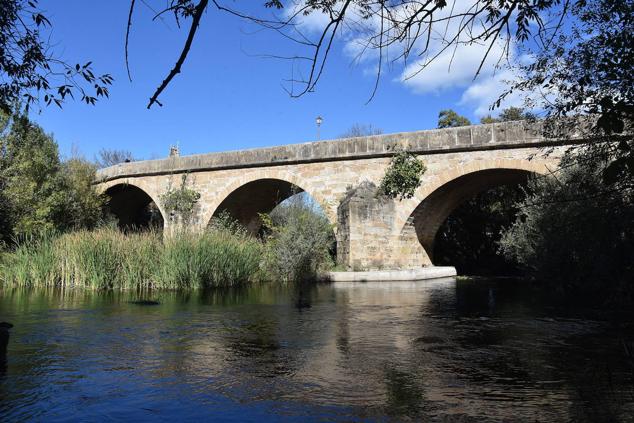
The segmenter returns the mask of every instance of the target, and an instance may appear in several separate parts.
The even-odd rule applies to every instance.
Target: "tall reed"
[[[56,278],[56,256],[54,253],[54,239],[52,235],[45,235],[40,237],[28,236],[20,239],[13,253],[4,253],[0,258],[0,283],[22,286],[27,286],[31,284],[31,281],[37,281],[39,285],[45,286],[54,285]]]
[[[250,237],[219,230],[205,233],[204,235],[184,233],[165,240],[163,253],[157,275],[157,279],[161,281],[161,286],[176,287],[200,287],[233,286],[255,278],[259,270],[262,246],[260,242]]]
[[[14,251],[0,256],[0,284],[11,286],[74,286],[99,289],[186,288],[198,288],[236,286],[256,279],[259,274],[262,246],[259,241],[246,235],[217,230],[200,234],[181,233],[165,238],[159,232],[146,232],[135,234],[123,234],[115,229],[104,228],[93,231],[84,230],[57,236],[47,236],[21,241]]]

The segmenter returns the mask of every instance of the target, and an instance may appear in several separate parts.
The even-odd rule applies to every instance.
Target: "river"
[[[238,290],[202,292],[97,292],[80,290],[0,289],[0,319],[13,323],[6,367],[0,370],[0,421],[254,421],[444,421],[471,422],[634,421],[634,366],[626,352],[634,337],[631,315],[600,307],[592,308],[551,304],[517,280],[459,280],[449,279],[424,282],[320,285],[302,288],[266,284]],[[133,302],[140,299],[158,301],[159,305],[141,305]]]

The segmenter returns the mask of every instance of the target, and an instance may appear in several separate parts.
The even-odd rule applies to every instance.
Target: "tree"
[[[492,117],[490,114],[486,116],[485,116],[480,119],[480,123],[483,124],[488,124],[497,123],[501,121],[497,118]]]
[[[0,160],[0,180],[2,180],[4,194],[9,202],[13,221],[13,233],[19,234],[55,229],[55,223],[56,217],[62,216],[65,197],[62,188],[62,181],[59,177],[60,163],[57,146],[53,139],[49,136],[38,126],[32,123],[24,116],[14,118],[7,136],[2,137],[2,156]]]
[[[510,108],[503,109],[500,114],[499,119],[502,121],[511,121],[530,120],[534,120],[535,116],[533,113],[525,111],[523,108],[515,107],[508,107]]]
[[[590,146],[593,154],[584,153],[578,157],[604,164],[603,174],[607,190],[634,188],[634,135],[632,131],[634,120],[634,78],[632,70],[634,66],[634,2],[630,0],[600,0],[592,2],[579,1],[569,4],[567,12],[573,17],[567,31],[552,39],[545,49],[540,50],[535,61],[522,67],[525,76],[506,95],[518,90],[533,92],[556,92],[554,98],[546,104],[546,111],[551,120],[550,125],[554,133],[584,130],[593,141]],[[568,116],[590,115],[595,117],[582,123]]]
[[[481,118],[480,122],[483,124],[488,124],[493,123],[513,121],[526,120],[535,120],[536,116],[531,112],[526,111],[522,108],[513,106],[502,110],[499,117],[495,118],[490,115]]]
[[[6,144],[4,139],[10,126],[10,120],[8,115],[0,111],[0,252],[6,242],[9,242],[12,234],[13,220],[13,215],[11,209],[11,205],[5,193],[6,187],[6,181],[1,176],[2,169],[6,166],[6,162],[4,158],[6,154]]]
[[[61,108],[64,101],[78,94],[81,101],[93,105],[99,97],[109,97],[108,87],[114,79],[108,74],[97,76],[93,73],[92,62],[72,65],[53,55],[47,31],[51,26],[51,22],[38,7],[38,0],[0,0],[0,64],[0,110],[6,113],[13,111],[17,105],[23,104],[27,110],[33,104],[57,105]]]
[[[11,241],[12,229],[13,225],[12,218],[12,212],[10,208],[10,204],[6,195],[4,191],[3,187],[0,187],[0,251]]]
[[[227,6],[222,0],[168,0],[165,7],[156,13],[156,18],[171,14],[179,25],[189,20],[186,37],[175,64],[153,93],[147,106],[161,105],[159,97],[177,75],[181,72],[205,13],[209,9],[228,14],[279,34],[283,40],[290,42],[297,53],[289,55],[272,54],[267,56],[290,60],[295,71],[287,81],[286,91],[294,98],[314,91],[324,73],[330,53],[339,38],[355,39],[360,51],[354,60],[360,60],[365,57],[375,61],[376,77],[372,98],[378,86],[382,71],[398,62],[409,64],[411,58],[421,58],[409,73],[411,77],[427,68],[443,54],[459,46],[483,46],[482,60],[474,76],[478,75],[488,58],[494,63],[508,59],[511,43],[530,46],[540,50],[562,29],[562,21],[568,17],[568,9],[572,0],[544,0],[538,1],[516,0],[470,0],[462,2],[448,2],[444,0],[417,1],[405,0],[390,1],[354,0],[300,0],[286,4],[279,0],[263,0],[260,7],[250,5],[241,10],[234,2]],[[126,41],[126,55],[136,4],[136,0],[130,0]],[[316,34],[302,31],[301,20],[311,18],[316,24]],[[585,0],[577,0],[573,3],[585,3]]]
[[[55,230],[60,231],[79,228],[93,228],[102,221],[103,198],[97,194],[93,185],[95,167],[85,160],[76,157],[62,163],[59,158],[58,147],[52,136],[45,133],[42,128],[28,120],[24,115],[9,119],[5,115],[2,136],[0,136],[0,200],[0,225],[3,230],[1,240],[8,243],[12,237]]]
[[[551,41],[547,49],[542,50],[534,62],[524,66],[524,78],[513,88],[535,92],[556,91],[556,96],[545,105],[548,116],[547,128],[555,135],[581,131],[594,142],[569,150],[558,170],[549,177],[540,178],[532,184],[532,194],[520,204],[521,215],[503,235],[500,249],[507,257],[515,260],[547,285],[566,293],[587,293],[593,301],[609,296],[620,301],[634,301],[634,288],[631,283],[634,236],[631,223],[634,219],[633,191],[634,187],[634,82],[631,70],[634,66],[634,1],[600,0],[595,2],[576,2],[570,5],[569,12],[575,18],[567,31]]]
[[[342,133],[339,137],[341,139],[357,137],[363,137],[367,136],[380,135],[383,133],[382,129],[377,128],[370,124],[363,124],[355,123],[347,130]]]
[[[116,165],[121,163],[135,161],[131,152],[126,150],[108,149],[101,149],[96,157],[95,162],[98,168],[103,168]]]
[[[447,128],[465,126],[472,125],[469,119],[456,113],[453,109],[447,109],[440,112],[438,118],[438,128]]]
[[[63,162],[60,171],[60,176],[63,182],[63,193],[65,193],[65,199],[63,208],[64,212],[57,220],[57,226],[62,229],[76,229],[87,228],[91,229],[97,226],[103,221],[104,217],[105,198],[96,191],[93,185],[95,180],[96,166],[92,163],[85,159],[80,157],[74,157]]]

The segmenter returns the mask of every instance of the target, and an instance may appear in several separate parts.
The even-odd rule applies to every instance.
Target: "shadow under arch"
[[[491,168],[468,172],[448,181],[437,187],[426,196],[415,208],[408,218],[401,232],[402,239],[408,238],[405,234],[413,232],[428,258],[429,262],[433,263],[434,243],[439,229],[450,214],[466,201],[485,191],[504,185],[514,185],[526,183],[531,176],[539,175],[538,171],[519,168]]]
[[[262,178],[244,183],[229,193],[216,208],[208,222],[207,227],[211,224],[214,218],[219,216],[223,213],[227,213],[245,227],[252,234],[258,234],[262,224],[259,213],[270,213],[277,206],[285,200],[297,194],[304,193],[308,194],[316,203],[323,212],[323,208],[312,195],[299,186],[293,183],[283,179],[273,178]]]
[[[117,220],[117,224],[120,229],[124,231],[139,230],[146,230],[152,228],[163,229],[165,221],[161,211],[154,199],[148,193],[138,186],[127,183],[113,185],[104,191],[107,198],[107,209]]]

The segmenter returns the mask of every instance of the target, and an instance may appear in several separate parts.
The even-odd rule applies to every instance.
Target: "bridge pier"
[[[349,190],[339,205],[337,215],[338,227],[337,262],[349,270],[358,271],[388,269],[412,269],[424,266],[431,265],[431,261],[424,249],[420,244],[413,226],[410,231],[404,231],[400,234],[395,227],[397,201],[379,194],[376,185],[367,181],[354,188]]]

